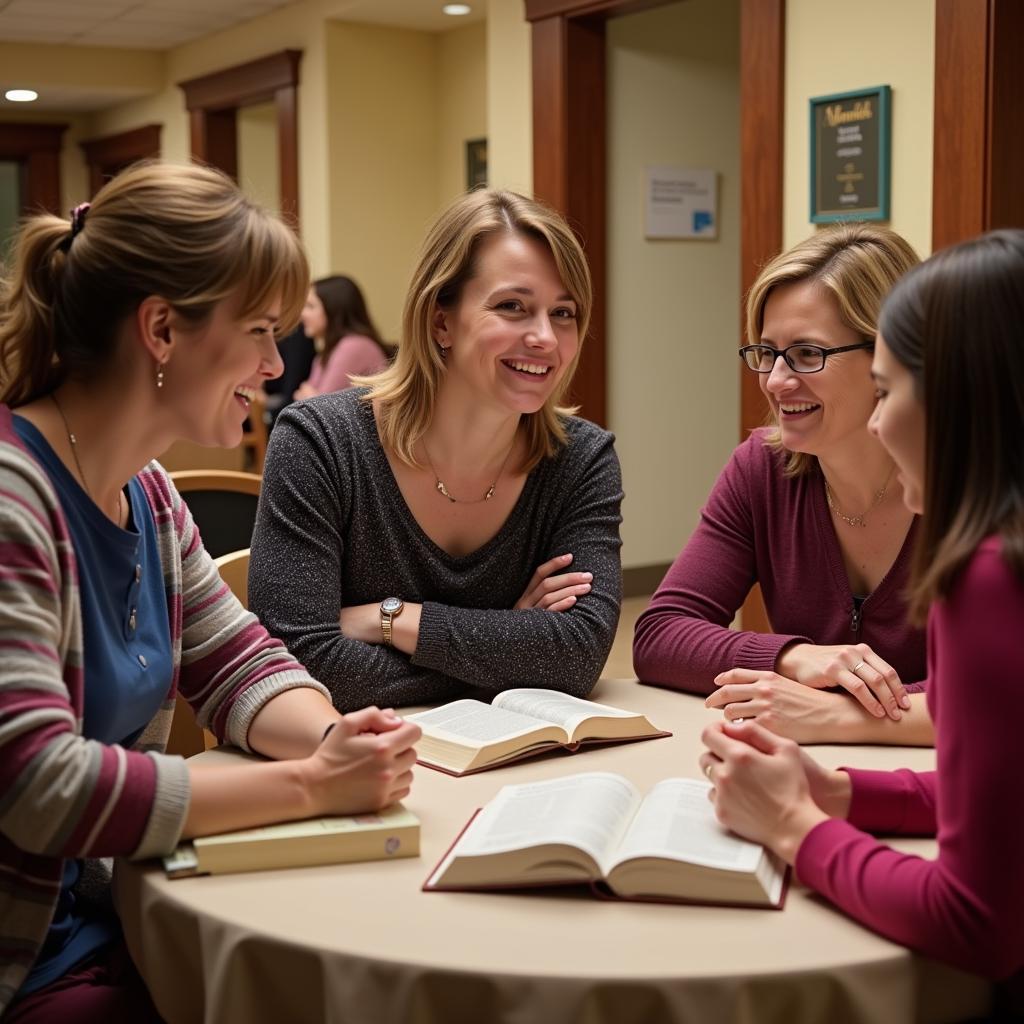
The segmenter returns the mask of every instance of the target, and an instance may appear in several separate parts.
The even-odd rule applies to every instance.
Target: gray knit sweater
[[[611,434],[582,419],[567,420],[568,443],[552,458],[543,460],[529,475],[518,503],[497,535],[469,556],[452,557],[428,539],[405,504],[379,439],[372,409],[355,387],[294,405],[281,414],[271,437],[252,548],[249,581],[250,608],[329,689],[339,710],[436,702],[469,694],[485,699],[506,688],[538,685],[585,697],[596,683],[615,635],[621,601],[620,544],[621,477]],[[391,594],[423,606],[416,650],[411,657],[395,649],[345,638],[338,627],[341,607],[380,601]],[[572,570],[593,572],[592,590],[567,611],[513,610],[536,568],[551,557],[572,552]]]

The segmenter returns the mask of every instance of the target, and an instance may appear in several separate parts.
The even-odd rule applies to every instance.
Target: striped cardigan
[[[64,858],[147,857],[169,853],[177,843],[189,806],[189,775],[183,758],[164,754],[176,694],[180,692],[194,707],[199,722],[225,741],[247,749],[247,731],[255,715],[270,698],[292,687],[315,687],[330,697],[231,594],[202,545],[190,513],[159,464],[151,463],[138,477],[153,512],[168,605],[173,674],[163,706],[130,750],[83,738],[84,690],[81,612],[75,559],[67,524],[48,476],[16,438],[9,409],[0,405],[0,1013],[9,1004],[34,961],[46,935],[59,892]]]

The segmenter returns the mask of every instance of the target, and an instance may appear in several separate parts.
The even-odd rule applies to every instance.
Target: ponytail
[[[12,257],[11,272],[0,280],[0,402],[13,406],[24,404],[54,389],[60,381],[61,373],[57,356],[54,311],[59,301],[60,280],[66,261],[66,244],[70,236],[70,224],[52,215],[40,215],[26,222],[18,235]]]

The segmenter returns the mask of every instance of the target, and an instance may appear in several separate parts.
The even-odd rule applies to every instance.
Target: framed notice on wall
[[[810,99],[810,219],[814,224],[848,220],[890,220],[890,121],[891,91],[888,85],[874,87]]]

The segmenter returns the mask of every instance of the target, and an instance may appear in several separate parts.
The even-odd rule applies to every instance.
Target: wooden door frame
[[[1020,42],[1024,37],[1024,6],[1017,0],[936,0],[936,14],[932,245],[933,251],[993,228],[1009,226],[1024,227],[1024,195],[1019,186],[1020,169],[1024,164],[1024,63],[1020,58]]]
[[[16,122],[1,122],[0,127],[0,159],[18,161],[22,166],[22,213],[27,214],[42,210],[62,216],[60,165],[63,132],[68,128],[67,124]]]
[[[79,144],[84,154],[89,173],[90,185],[90,195],[95,195],[112,173],[140,160],[156,158],[160,156],[162,124],[151,124],[127,131],[83,141]]]
[[[607,294],[606,71],[606,23],[610,18],[662,6],[674,0],[526,0],[526,19],[532,23],[533,57],[534,193],[562,212],[580,235],[588,256],[595,285],[595,305],[591,328],[575,384],[576,397],[585,416],[605,425],[607,412]],[[764,261],[780,250],[782,235],[785,0],[740,0],[741,260],[741,294],[745,294]],[[745,430],[763,420],[762,398],[755,382],[741,377],[741,424]]]
[[[238,108],[271,101],[276,105],[281,215],[299,231],[298,162],[298,97],[300,50],[283,50],[259,59],[178,83],[185,94],[186,107],[190,115],[191,150],[193,158],[216,166],[237,179],[238,166],[236,125]]]

